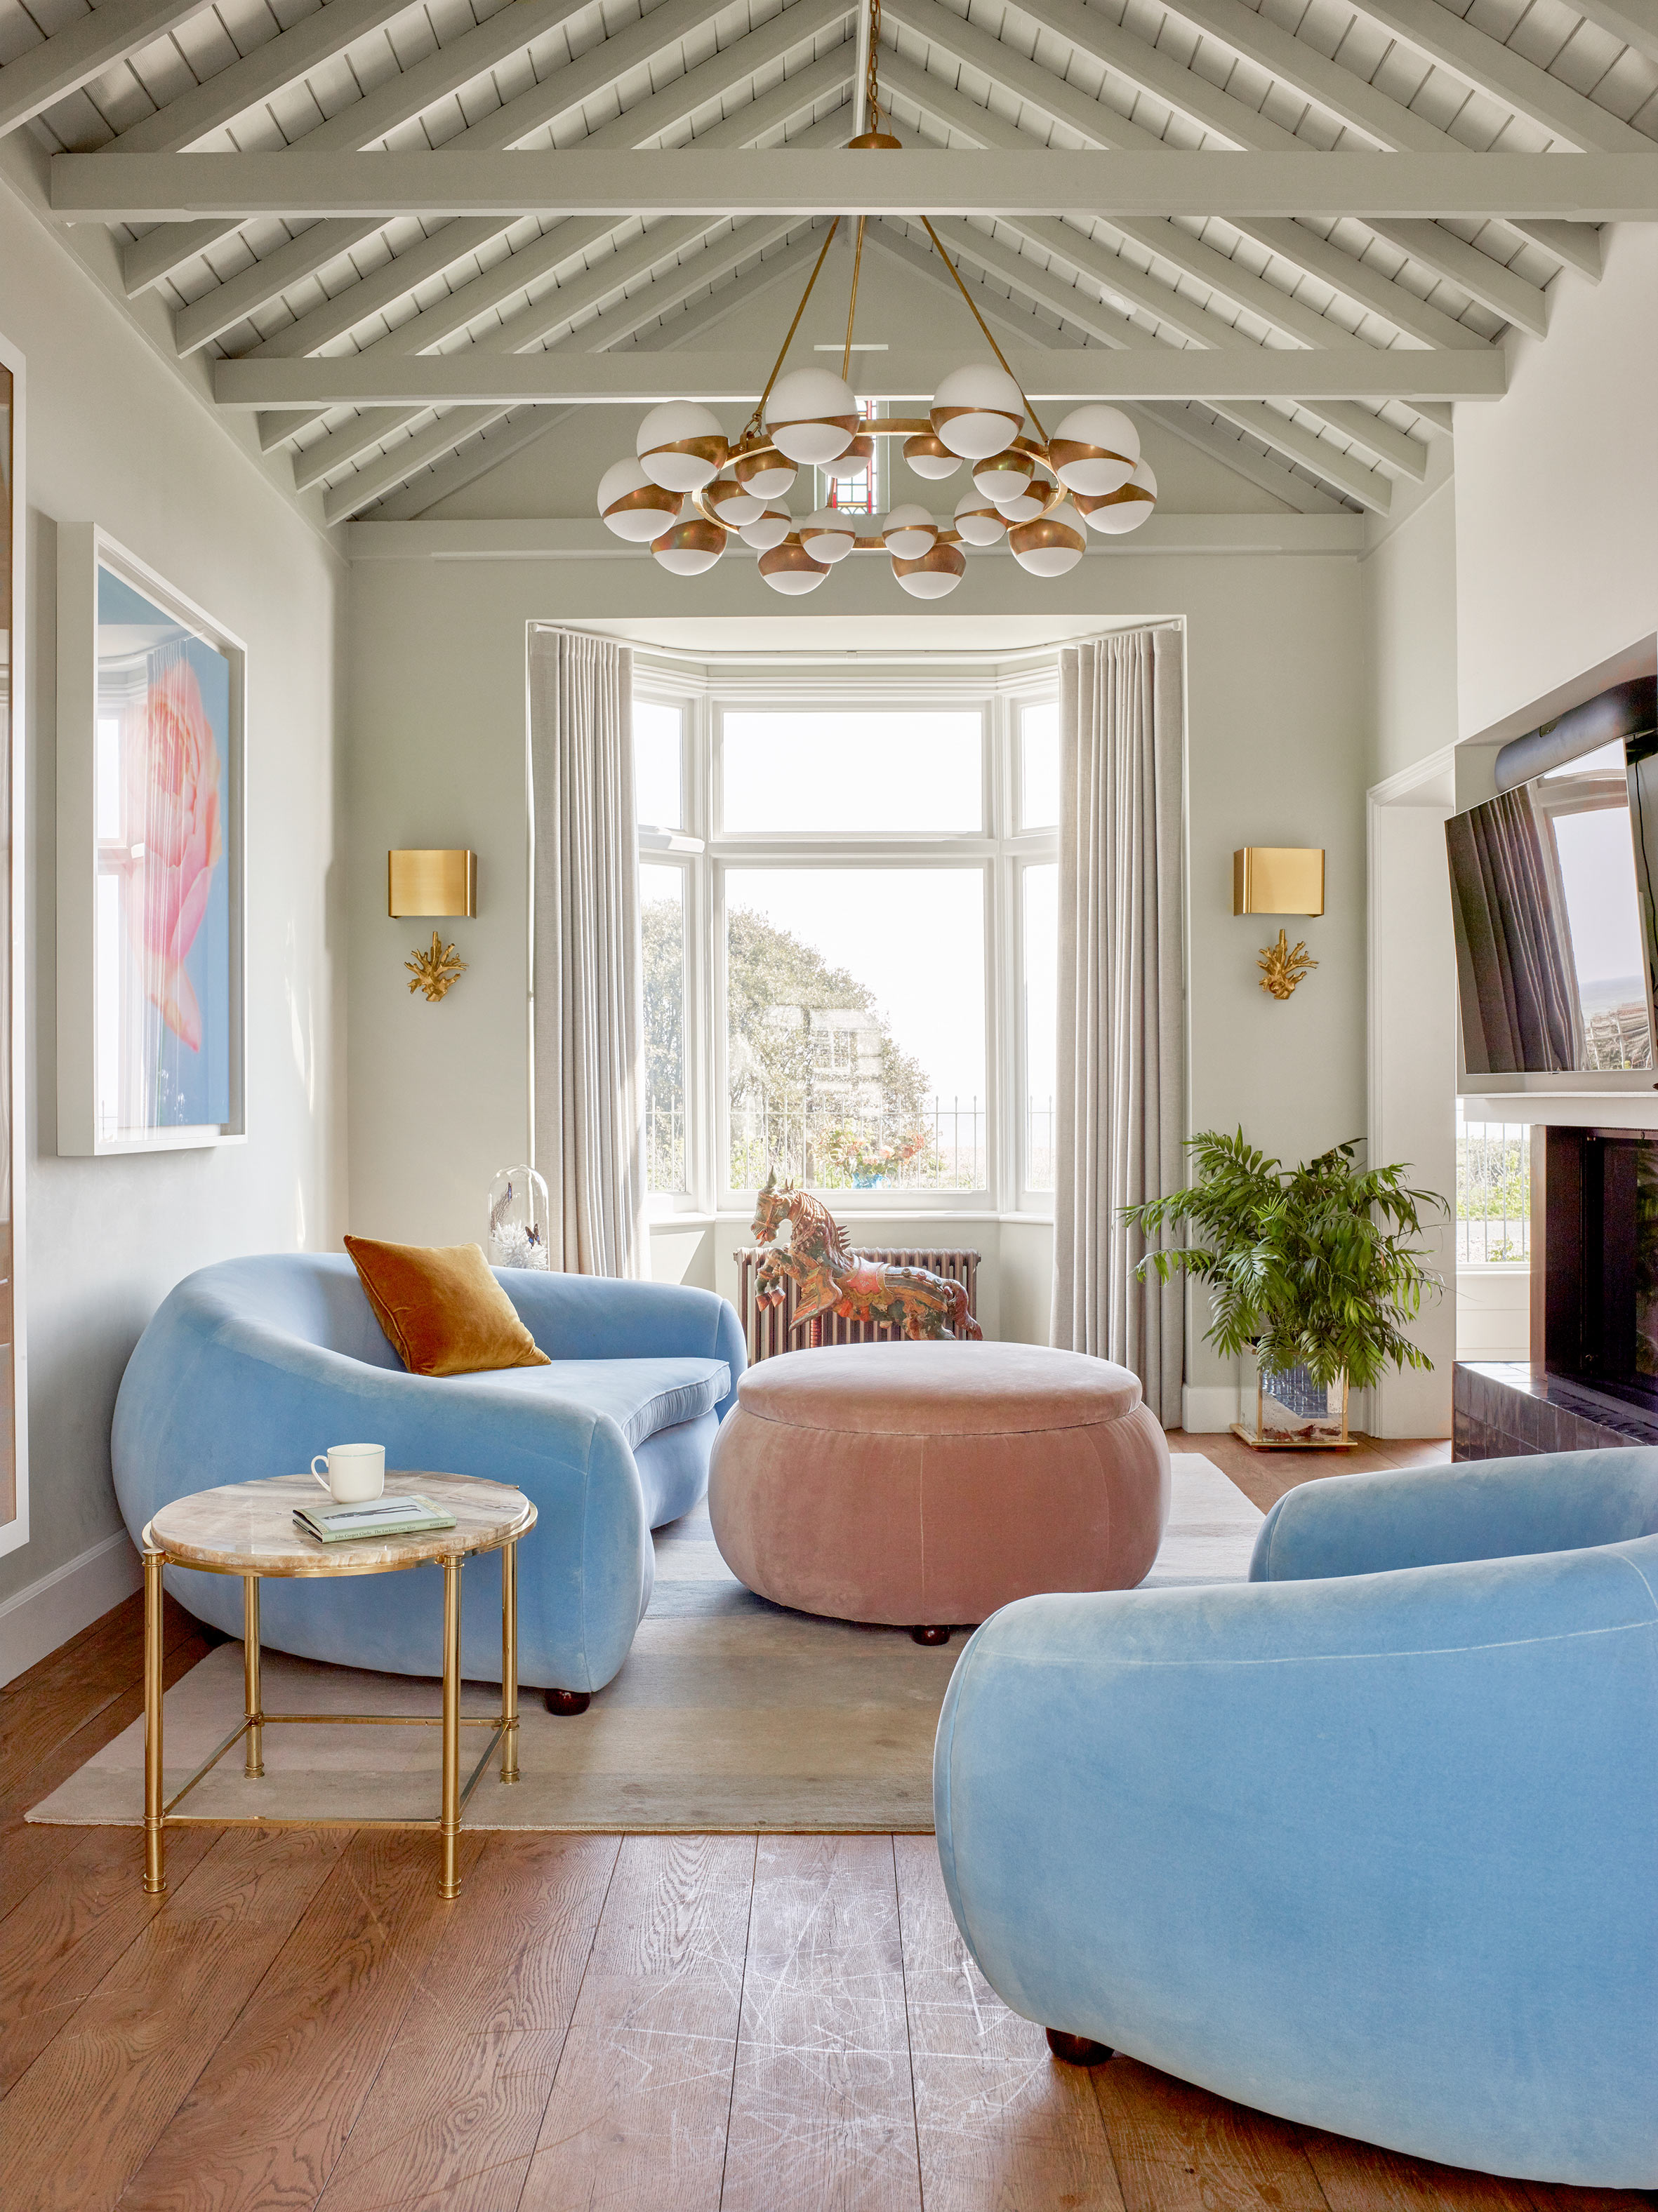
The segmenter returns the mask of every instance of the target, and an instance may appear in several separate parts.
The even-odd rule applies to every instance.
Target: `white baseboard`
[[[119,1530],[0,1603],[0,1685],[7,1683],[64,1644],[143,1585],[143,1569],[138,1555],[125,1529]]]
[[[1225,1433],[1240,1417],[1238,1389],[1234,1386],[1184,1386],[1182,1395],[1182,1429],[1188,1434]]]

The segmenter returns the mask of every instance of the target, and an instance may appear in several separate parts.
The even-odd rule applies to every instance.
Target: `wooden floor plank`
[[[496,1832],[448,1912],[446,1926],[320,2200],[320,2212],[502,2212],[515,2203],[547,2102],[621,1843],[615,1836]]]
[[[46,1831],[57,1846],[57,1860],[49,1877],[36,1883],[0,1923],[0,2094],[9,2088],[58,2033],[167,1901],[142,1891],[142,1835],[128,1828]],[[168,1876],[175,1888],[223,1832],[212,1827],[183,1826],[168,1841]]]
[[[1170,1450],[1198,1452],[1222,1470],[1265,1512],[1289,1490],[1302,1483],[1354,1473],[1377,1472],[1399,1467],[1450,1464],[1450,1440],[1393,1440],[1359,1437],[1356,1449],[1348,1452],[1258,1449],[1228,1433],[1168,1431]]]
[[[1409,2158],[1387,2149],[1312,2129],[1301,2130],[1301,2141],[1332,2212],[1535,2212],[1525,2184]]]
[[[1125,2212],[1100,2109],[1086,2070],[1058,2065],[1051,2057],[1042,2029],[1009,2011],[989,1987],[967,1953],[950,1910],[933,1838],[911,1836],[895,1838],[904,1967],[923,2195],[929,2212]]]
[[[143,1713],[141,1647],[135,1662],[139,1672],[127,1686],[100,1703],[70,1732],[58,1735],[50,1729],[32,1765],[21,1762],[14,1767],[9,1785],[0,1791],[0,1899],[8,1911],[17,1909],[36,1885],[62,1866],[66,1849],[64,1827],[26,1822],[24,1815]],[[203,1657],[210,1645],[192,1629],[168,1650],[164,1662],[164,1682],[168,1688]],[[127,1831],[136,1867],[142,1868],[142,1831],[135,1827]]]
[[[177,1887],[120,1960],[12,2090],[4,2106],[6,2200],[34,2212],[101,2212],[115,2204],[228,2032],[349,1841],[347,1830],[235,1830],[223,1835]]]
[[[517,2212],[717,2212],[738,2031],[755,1850],[755,1838],[737,1836],[638,1835],[625,1838]]]
[[[1326,2212],[1326,2200],[1293,2126],[1230,2103],[1121,2056],[1088,2072],[1113,2153],[1127,2212]]]
[[[777,1835],[762,1838],[759,1847],[722,2212],[774,2212],[782,2205],[811,2206],[814,2212],[919,2212],[921,2198],[893,1844],[889,1837]]]
[[[281,2212],[314,2205],[389,2050],[454,1906],[436,1893],[436,1838],[428,1833],[381,1826],[357,1830],[120,2200],[124,2212]],[[464,1881],[483,1846],[483,1837],[462,1838],[460,1864]]]

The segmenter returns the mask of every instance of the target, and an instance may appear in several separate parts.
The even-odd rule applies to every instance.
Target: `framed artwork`
[[[25,379],[23,357],[0,337],[0,854],[4,857],[0,871],[0,1554],[28,1541],[26,1365],[21,1281],[26,1158],[24,1147],[23,916],[24,615],[27,513],[25,484]]]
[[[58,797],[58,1153],[76,1156],[178,1149],[240,1141],[245,1137],[244,787],[245,647],[229,632],[94,525],[59,526]]]

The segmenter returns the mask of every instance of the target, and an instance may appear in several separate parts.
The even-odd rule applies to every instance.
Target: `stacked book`
[[[326,1545],[358,1539],[399,1536],[455,1527],[455,1516],[420,1495],[387,1496],[361,1504],[305,1505],[294,1509],[294,1520],[304,1531]]]

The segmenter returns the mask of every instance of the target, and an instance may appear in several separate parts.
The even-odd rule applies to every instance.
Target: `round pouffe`
[[[1169,1510],[1170,1462],[1166,1437],[1128,1370],[1085,1355],[1021,1344],[923,1341],[826,1347],[776,1356],[749,1369],[713,1451],[708,1498],[714,1535],[725,1562],[750,1590],[790,1608],[844,1620],[905,1626],[977,1624],[1008,1601],[1036,1593],[1130,1588],[1143,1578],[1156,1556]]]

